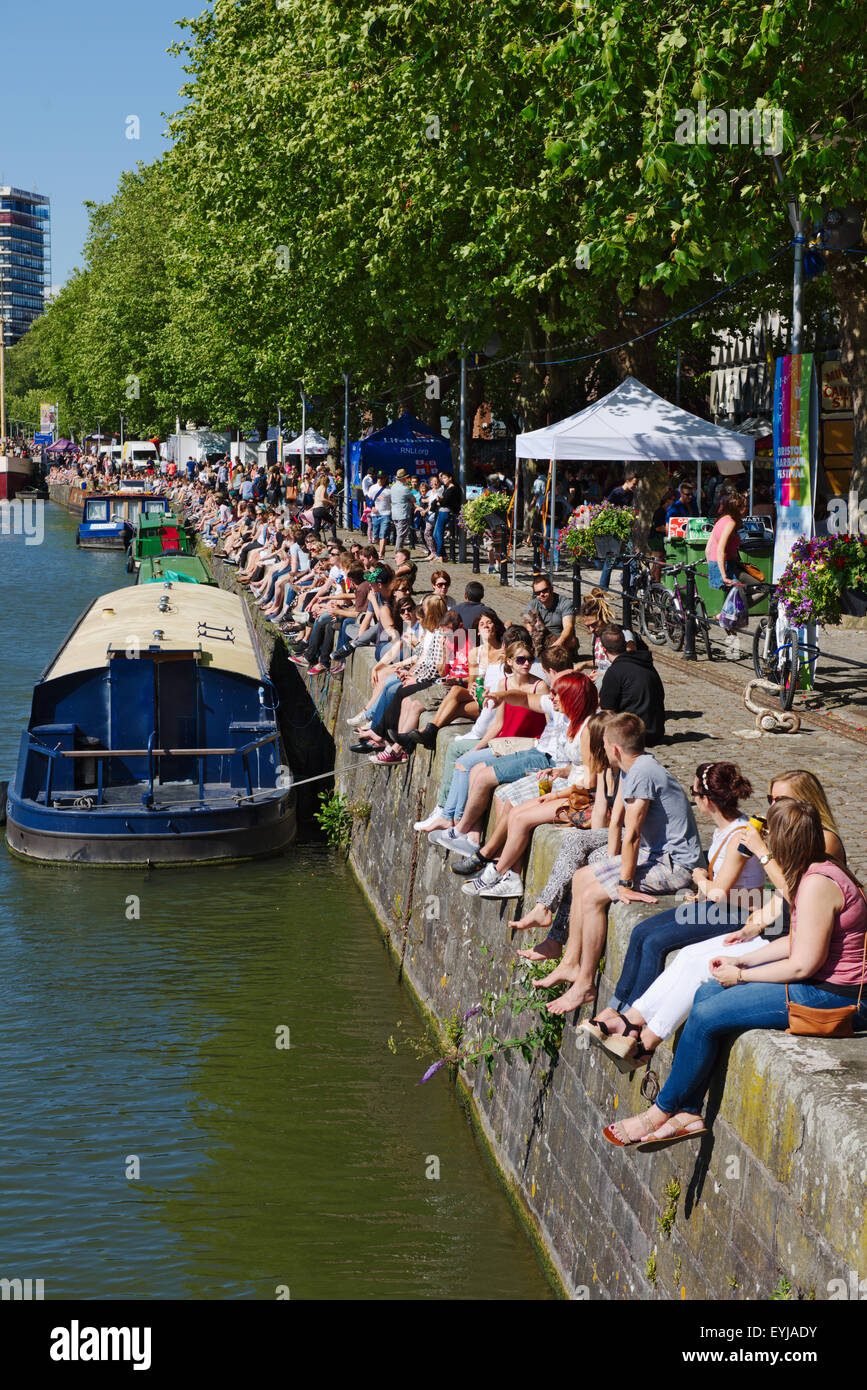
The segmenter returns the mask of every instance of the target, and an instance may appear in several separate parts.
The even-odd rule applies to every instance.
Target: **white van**
[[[158,472],[160,461],[158,448],[151,442],[139,440],[127,440],[123,446],[122,460],[123,464],[130,464],[136,469],[144,469],[151,463]]]

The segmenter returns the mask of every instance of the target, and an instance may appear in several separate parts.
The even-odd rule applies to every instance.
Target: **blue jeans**
[[[694,919],[704,916],[705,920],[692,922],[679,906],[667,909],[637,923],[632,931],[626,955],[615,990],[608,1007],[618,1010],[625,1009],[644,993],[663,971],[667,953],[719,935],[727,928],[732,931],[746,920],[747,913],[729,910],[724,903],[721,908],[704,901],[682,906],[706,909],[706,913],[695,911]],[[678,921],[678,914],[687,919]]]
[[[444,810],[444,818],[457,823],[462,817],[468,796],[470,772],[473,766],[480,764],[492,765],[497,764],[498,784],[518,779],[534,768],[540,769],[551,764],[550,756],[533,749],[517,754],[499,756],[489,748],[462,753],[456,765]],[[508,768],[499,764],[510,764]]]
[[[453,520],[452,513],[441,508],[437,513],[433,531],[433,543],[434,549],[440,558],[444,558],[443,552],[445,533],[448,523]]]
[[[699,987],[678,1045],[670,1075],[656,1102],[660,1109],[669,1114],[681,1111],[698,1113],[718,1058],[719,1049],[726,1034],[757,1028],[784,1031],[788,1026],[785,987],[782,983],[745,983],[725,988],[714,980]],[[789,984],[790,1002],[820,1008],[839,1008],[849,1001],[837,994],[813,985]],[[861,1027],[867,1022],[867,1000],[854,1018]]]
[[[370,723],[374,726],[378,724],[390,702],[392,697],[401,684],[399,678],[395,675],[390,675],[380,692],[366,708],[370,718]]]
[[[610,583],[610,578],[613,571],[618,565],[622,564],[622,558],[616,554],[610,554],[605,556],[603,563],[599,581],[599,587],[604,590],[608,591]]]

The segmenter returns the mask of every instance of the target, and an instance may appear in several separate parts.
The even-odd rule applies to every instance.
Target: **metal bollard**
[[[509,572],[509,562],[507,557],[500,560],[499,571],[499,583],[501,587],[508,587],[509,583],[508,570]]]
[[[633,588],[633,582],[632,559],[627,559],[623,565],[622,576],[622,628],[632,630],[633,626],[632,600]]]
[[[579,560],[574,560],[572,567],[572,603],[576,616],[579,612],[581,601],[581,569]]]
[[[474,536],[471,543],[472,553],[472,574],[480,574],[481,570],[478,538]]]
[[[541,554],[538,533],[533,533],[533,570],[534,574],[539,573],[541,569]]]
[[[695,570],[691,567],[686,568],[685,621],[684,659],[693,661],[697,660],[695,641],[696,635],[695,602],[696,597]]]
[[[449,523],[449,553],[450,563],[455,564],[457,559],[457,550],[454,519],[451,519]]]

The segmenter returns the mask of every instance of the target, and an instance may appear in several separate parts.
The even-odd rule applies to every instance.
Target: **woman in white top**
[[[748,952],[764,945],[761,939],[745,941],[732,928],[745,924],[752,913],[760,910],[767,871],[743,840],[750,830],[747,817],[738,811],[738,802],[752,795],[752,787],[734,763],[699,763],[692,788],[698,812],[711,818],[716,826],[708,853],[708,869],[698,868],[693,873],[696,890],[674,908],[635,925],[620,977],[608,1007],[583,1027],[624,1071],[644,1064],[663,1038],[670,1035],[686,1019],[699,986],[710,979],[709,961],[716,956]],[[673,950],[680,951],[673,963],[663,971],[665,956]],[[719,927],[728,926],[730,932],[719,935]]]
[[[470,896],[519,897],[523,890],[520,877],[514,870],[526,851],[535,828],[541,824],[554,824],[559,809],[568,803],[569,791],[572,786],[587,784],[588,792],[595,789],[596,775],[584,771],[590,764],[588,723],[598,707],[598,694],[592,682],[582,672],[568,671],[557,676],[552,685],[550,696],[503,692],[491,698],[497,702],[522,703],[546,713],[549,723],[539,743],[541,749],[546,735],[550,735],[549,749],[556,765],[541,772],[536,780],[542,784],[538,796],[515,805],[506,802],[493,835],[477,852],[454,870],[469,879],[462,890]]]

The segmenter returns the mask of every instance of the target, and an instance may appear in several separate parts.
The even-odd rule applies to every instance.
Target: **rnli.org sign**
[[[815,413],[811,416],[814,391],[814,367],[812,354],[778,358],[776,364],[773,425],[775,488],[777,526],[772,579],[777,580],[787,564],[793,545],[798,538],[811,536],[813,511],[812,465],[815,454]]]

